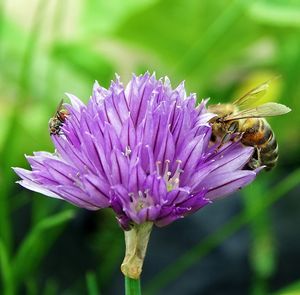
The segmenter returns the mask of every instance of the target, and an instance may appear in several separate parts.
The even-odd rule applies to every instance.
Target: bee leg
[[[237,132],[237,131],[239,127],[239,122],[237,121],[233,121],[229,126],[226,131],[222,139],[218,148],[219,150],[220,148],[220,147],[232,139],[232,135]]]
[[[229,132],[225,134],[222,139],[220,145],[223,145],[229,141],[230,141],[232,135],[231,131],[229,134]]]
[[[237,121],[232,121],[229,126],[224,130],[224,134],[218,146],[216,147],[215,152],[218,152],[222,146],[233,139],[232,136],[232,135],[238,131],[239,126],[239,122]]]
[[[262,164],[261,157],[260,148],[259,148],[256,146],[254,146],[255,151],[248,164],[248,167],[253,170],[257,169],[258,168],[263,165]]]
[[[235,131],[236,130],[230,130],[226,132],[222,138],[220,143],[216,150],[218,151],[221,147],[232,139],[232,136]]]
[[[57,135],[61,136],[65,134],[64,133],[62,130],[59,130],[57,134]]]
[[[218,152],[223,145],[229,141],[230,141],[232,133],[225,133],[225,134],[222,138],[218,146],[216,147],[215,152],[216,153]]]
[[[257,152],[257,156],[258,154],[257,159],[258,157],[258,162],[259,166],[258,167],[262,166],[263,164],[263,162],[261,156],[261,149],[257,147],[256,146]]]

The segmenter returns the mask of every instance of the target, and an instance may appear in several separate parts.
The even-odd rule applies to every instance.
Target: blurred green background
[[[145,294],[300,294],[300,239],[299,235],[300,213],[299,185],[300,181],[300,0],[261,0],[257,1],[165,0],[70,0],[0,0],[0,248],[1,294],[53,295],[58,294],[123,294],[123,280],[119,269],[124,253],[123,235],[110,211],[90,212],[75,208],[63,202],[26,191],[14,183],[17,179],[11,166],[29,167],[23,156],[39,150],[54,151],[48,132],[48,121],[65,92],[73,93],[86,102],[89,98],[94,80],[107,87],[116,72],[121,75],[123,82],[128,82],[132,72],[156,71],[157,77],[168,75],[174,86],[185,79],[187,92],[196,92],[199,98],[211,97],[211,103],[228,101],[256,85],[277,75],[282,77],[273,81],[267,98],[288,105],[293,111],[287,115],[269,119],[279,143],[280,155],[278,166],[270,173],[262,172],[251,186],[241,192],[205,208],[196,214],[162,229],[154,229],[145,262],[142,284]]]

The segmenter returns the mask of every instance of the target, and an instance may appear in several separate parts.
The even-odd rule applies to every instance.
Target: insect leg
[[[239,122],[237,121],[233,121],[229,126],[221,140],[221,141],[217,149],[217,151],[226,143],[231,140],[233,134],[237,131],[239,126]]]
[[[255,151],[248,164],[249,168],[253,169],[253,170],[258,168],[262,165],[261,156],[260,148],[259,148],[256,146],[254,146]]]

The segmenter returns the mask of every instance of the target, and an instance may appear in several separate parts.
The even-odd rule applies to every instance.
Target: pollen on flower
[[[169,167],[170,161],[168,160],[166,160],[165,176],[164,176],[167,186],[167,191],[173,191],[171,190],[176,189],[179,187],[180,179],[180,174],[184,172],[180,167],[182,162],[181,160],[176,160],[177,166],[175,171],[172,177],[171,176],[171,172],[169,171]]]
[[[126,157],[130,156],[131,152],[132,152],[130,146],[126,146],[125,149],[125,155]]]
[[[143,192],[139,190],[136,194],[134,193],[130,193],[128,194],[130,198],[132,205],[131,203],[131,208],[137,212],[139,212],[143,209],[153,205],[153,201],[150,195],[149,194],[149,190],[146,190]]]

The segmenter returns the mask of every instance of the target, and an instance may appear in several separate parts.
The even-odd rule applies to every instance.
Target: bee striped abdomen
[[[244,128],[244,134],[242,138],[242,142],[243,144],[256,147],[258,151],[255,153],[255,157],[260,161],[260,165],[265,165],[267,170],[271,169],[275,166],[278,159],[278,147],[276,139],[274,134],[269,124],[265,119],[261,118],[261,119],[249,119],[245,121]],[[247,125],[252,127],[248,128],[247,129]],[[252,120],[248,122],[248,120]],[[253,121],[255,120],[255,124]]]
[[[276,165],[278,158],[278,146],[274,133],[272,133],[273,137],[272,135],[271,139],[262,146],[261,147],[261,156],[263,164],[264,165],[266,165],[266,170],[269,170],[276,166]]]

